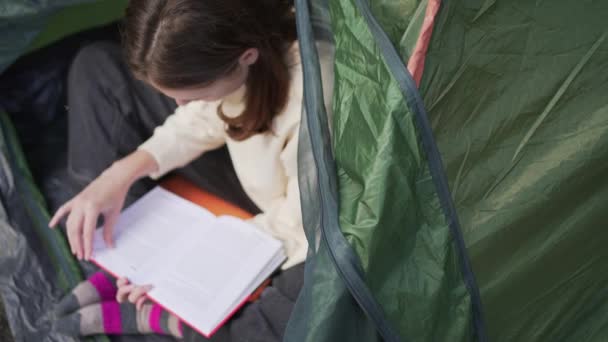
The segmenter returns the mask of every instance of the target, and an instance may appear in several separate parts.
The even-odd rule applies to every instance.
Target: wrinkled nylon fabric
[[[324,130],[310,133],[309,128],[308,111],[313,115],[319,115],[317,107],[312,109],[305,107],[302,114],[302,123],[300,127],[298,155],[298,173],[301,196],[303,219],[306,234],[309,244],[309,250],[305,268],[304,283],[286,330],[284,341],[314,341],[367,340],[373,341],[378,339],[376,329],[360,310],[357,304],[348,291],[336,268],[322,231],[323,217],[322,196],[319,187],[320,177],[329,178],[335,188],[335,171],[328,172],[317,167],[317,162],[312,150],[312,139],[321,139],[324,145],[330,144],[327,130],[328,118],[321,116],[316,119]],[[311,18],[302,18],[302,13],[298,13],[298,20],[311,20],[315,36],[314,40],[332,40],[329,12],[324,1],[313,1],[311,2],[297,2],[296,7],[308,6]],[[311,82],[318,87],[322,80],[315,79],[304,84],[305,97],[314,95],[317,105],[323,101],[314,90],[311,95]],[[302,61],[314,60],[309,51],[303,51],[301,46]],[[333,87],[332,84],[323,83],[322,87]],[[303,23],[298,22],[299,35],[302,35],[300,27]],[[322,72],[317,64],[312,66]],[[335,192],[330,195],[335,202]],[[334,165],[326,161],[331,169]],[[351,329],[344,329],[347,325]]]
[[[42,47],[66,35],[94,26],[104,24],[116,19],[120,9],[124,7],[127,0],[58,0],[34,1],[0,0],[0,40],[4,44],[0,44],[0,73],[4,70],[20,56],[25,52]],[[88,20],[81,20],[84,16]]]
[[[404,97],[387,67],[369,30],[361,28],[364,21],[351,0],[330,3],[336,39],[336,85],[334,99],[334,143],[341,197],[340,221],[343,232],[357,250],[366,269],[368,284],[403,337],[419,340],[471,341],[470,298],[466,290],[452,238],[431,177],[426,154],[423,148],[411,109],[407,107]],[[394,44],[404,39],[397,32],[408,32],[404,29],[394,32],[384,29]],[[375,17],[382,18],[376,5],[371,7]],[[378,19],[383,28],[387,25]]]
[[[71,341],[75,340],[52,332],[52,323],[55,318],[52,312],[53,303],[82,279],[77,262],[73,259],[65,240],[60,232],[48,229],[47,225],[49,218],[45,203],[30,174],[13,128],[6,114],[0,114],[0,147],[1,151],[0,176],[0,191],[3,208],[0,219],[0,290],[11,329],[17,341]],[[90,341],[108,341],[101,336]]]
[[[0,3],[0,28],[1,40],[9,43],[4,43],[0,45],[0,73],[22,54],[45,26],[49,18],[57,8],[72,5],[86,0],[39,1],[25,1],[3,0]]]
[[[316,280],[309,274],[324,267],[316,268],[313,258],[320,247],[328,266],[334,270],[333,275],[338,274],[340,280],[327,300],[332,301],[343,299],[349,300],[349,292],[378,332],[387,341],[396,341],[400,340],[394,328],[388,323],[380,306],[373,297],[362,277],[362,268],[357,256],[339,229],[337,213],[337,190],[335,166],[332,153],[329,125],[325,97],[332,92],[323,90],[333,85],[333,68],[328,67],[320,68],[315,46],[315,41],[327,36],[330,27],[321,21],[328,18],[326,8],[313,5],[313,10],[320,13],[314,17],[310,15],[309,4],[305,1],[296,1],[296,12],[298,33],[303,64],[304,80],[305,85],[303,123],[307,127],[301,128],[299,155],[299,166],[304,165],[299,174],[301,186],[307,190],[301,191],[304,204],[304,213],[308,214],[306,220],[308,227],[306,233],[309,238],[311,249],[307,265],[308,278],[305,282],[301,297],[300,303],[305,302],[295,310],[309,316],[311,312],[302,311],[316,296],[310,294]],[[310,325],[307,319],[291,319],[291,328],[287,328],[286,339],[293,340],[302,340],[306,338],[302,333],[310,330],[302,327]],[[351,316],[357,312],[343,311],[341,319]],[[367,329],[366,333],[374,337],[373,329]],[[334,62],[332,58],[321,62],[326,63]],[[322,334],[332,330],[320,330]],[[314,35],[315,29],[320,34]],[[308,117],[307,112],[314,113]],[[314,210],[307,210],[307,206]],[[331,73],[326,75],[321,72]]]
[[[371,34],[353,1],[331,1],[328,9],[336,45],[333,114],[333,145],[337,169],[340,226],[344,235],[357,252],[369,288],[398,332],[402,340],[471,341],[472,335],[470,302],[450,233],[412,116],[398,87],[387,68]],[[315,341],[348,340],[369,341],[380,340],[372,323],[349,295],[333,263],[328,247],[322,237],[323,211],[329,209],[311,199],[318,190],[318,177],[307,173],[321,165],[310,157],[310,137],[319,139],[315,132],[305,132],[302,124],[300,147],[301,188],[305,227],[311,248],[307,262],[307,280],[286,335],[286,340],[304,340]],[[381,23],[390,27],[387,31],[395,44],[408,41],[409,36],[419,31],[419,27],[409,29],[408,12],[415,20],[411,22],[421,26],[417,2],[372,2],[372,8]],[[312,8],[322,12],[324,2],[314,2]],[[310,115],[321,115],[307,108],[303,121]],[[317,172],[334,172],[330,167]],[[381,13],[390,13],[393,19],[388,19]],[[395,13],[405,14],[395,21]]]
[[[409,109],[412,111],[420,139],[422,148],[425,152],[430,173],[446,220],[456,247],[457,257],[468,293],[471,297],[471,308],[473,316],[474,339],[480,341],[486,341],[485,327],[478,288],[468,257],[458,218],[442,163],[441,156],[437,147],[425,107],[417,85],[421,77],[421,72],[424,62],[418,58],[425,56],[434,20],[439,7],[437,1],[430,1],[427,7],[424,23],[416,49],[415,55],[410,57],[407,68],[403,63],[402,58],[378,23],[365,0],[356,0],[357,7],[365,19],[379,47],[386,64],[405,98]],[[415,67],[413,74],[408,71],[409,66]],[[415,59],[414,65],[409,64]]]
[[[491,341],[603,341],[608,335],[608,263],[607,235],[608,209],[608,77],[607,2],[497,0],[493,1],[472,1],[453,0],[445,2],[440,12],[428,53],[421,88],[444,163],[481,293],[489,336]]]
[[[6,114],[2,113],[0,117],[0,141],[2,162],[0,166],[0,190],[3,209],[0,218],[0,293],[2,297],[12,333],[17,341],[73,341],[74,339],[52,332],[52,323],[55,318],[50,310],[54,302],[82,280],[82,273],[72,256],[61,234],[47,228],[49,216],[45,203],[31,175],[12,125]],[[46,1],[28,2],[7,0],[0,3],[0,35],[3,43],[0,49],[0,73],[26,51],[52,18],[58,9],[84,1]],[[38,43],[40,47],[59,36],[50,31],[45,40]],[[86,340],[93,341],[108,341],[106,337],[101,336]]]

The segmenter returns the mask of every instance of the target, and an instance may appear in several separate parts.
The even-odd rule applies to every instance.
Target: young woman
[[[214,340],[231,340],[246,336],[252,341],[280,340],[301,285],[307,244],[302,226],[297,175],[297,150],[302,101],[302,70],[300,65],[292,0],[131,0],[126,13],[123,40],[126,63],[119,47],[109,43],[96,43],[81,50],[74,62],[69,75],[69,171],[74,182],[85,188],[61,207],[50,222],[53,227],[66,216],[67,235],[72,252],[80,259],[88,260],[91,256],[93,235],[99,216],[104,218],[103,233],[107,244],[111,246],[113,227],[122,208],[154,186],[145,176],[156,179],[175,169],[199,185],[257,214],[252,220],[255,226],[282,240],[288,259],[259,301],[247,306],[215,335]],[[127,279],[119,279],[118,290],[106,275],[97,273],[76,288],[59,304],[59,314],[64,315],[57,327],[68,333],[83,335],[99,333],[164,333],[180,337],[189,333],[177,318],[144,301],[144,295],[148,287],[129,284]],[[322,68],[329,68],[331,63],[324,57],[330,51],[321,48]]]

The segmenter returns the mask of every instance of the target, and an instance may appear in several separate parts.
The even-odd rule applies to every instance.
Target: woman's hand
[[[93,235],[96,228],[98,218],[100,214],[104,214],[104,239],[109,247],[113,245],[112,238],[113,228],[125,201],[126,195],[131,184],[119,166],[112,166],[104,172],[75,197],[60,207],[50,222],[49,226],[54,227],[63,217],[67,215],[66,230],[72,253],[80,259],[88,260],[92,252]]]
[[[158,167],[152,156],[146,152],[138,150],[126,158],[115,163],[92,182],[79,194],[59,208],[50,222],[48,227],[54,227],[61,219],[67,215],[66,227],[68,240],[73,254],[80,260],[87,260],[91,257],[94,234],[99,215],[104,215],[103,237],[108,247],[113,247],[113,229],[124,203],[128,190],[137,179],[154,171]]]
[[[146,293],[150,291],[153,287],[151,285],[139,286],[133,284],[129,284],[129,282],[127,278],[122,277],[117,280],[117,292],[116,299],[120,304],[126,300],[136,305],[137,310],[140,310],[142,306],[146,300]]]

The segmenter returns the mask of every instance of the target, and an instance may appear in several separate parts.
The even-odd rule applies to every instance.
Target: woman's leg
[[[103,333],[112,335],[135,334],[155,334],[170,335],[181,338],[186,342],[233,342],[237,341],[264,342],[282,342],[286,327],[303,282],[303,271],[304,265],[300,264],[274,276],[271,285],[266,288],[258,300],[248,304],[209,339],[202,336],[181,322],[179,318],[153,303],[145,303],[140,311],[131,303],[119,303],[114,300],[116,290],[109,276],[102,272],[98,272],[82,283],[59,303],[57,311],[62,317],[56,322],[55,329],[69,336],[86,336]]]
[[[80,50],[73,62],[68,77],[68,119],[69,131],[68,154],[68,174],[75,187],[74,192],[77,193],[98,176],[115,161],[135,150],[151,133],[155,126],[162,123],[165,117],[173,111],[174,107],[170,100],[130,76],[128,69],[122,61],[122,54],[119,46],[111,42],[99,42],[87,46]],[[145,179],[136,183],[130,191],[127,203],[131,202],[149,190],[155,184],[149,180]]]
[[[76,57],[71,67],[68,80],[69,141],[68,154],[68,173],[75,188],[74,194],[78,192],[93,180],[116,160],[129,154],[152,135],[154,128],[162,124],[165,120],[176,108],[175,102],[144,83],[133,78],[124,61],[120,45],[110,42],[97,42],[82,49]],[[233,168],[227,149],[221,148],[206,153],[201,157],[176,172],[203,188],[254,213],[259,211],[244,192]],[[150,179],[143,179],[134,184],[127,198],[127,205],[152,188],[154,184]]]

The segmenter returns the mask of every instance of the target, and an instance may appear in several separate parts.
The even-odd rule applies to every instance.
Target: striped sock
[[[104,301],[114,300],[117,290],[113,278],[109,275],[102,271],[99,271],[90,276],[88,279],[80,283],[56,305],[56,312],[60,317],[87,305]]]
[[[154,333],[173,336],[179,338],[183,336],[181,323],[177,317],[163,309],[159,305],[150,303],[144,304],[141,310],[137,310],[134,304],[130,303],[120,303],[113,301],[108,301],[99,304],[95,304],[84,307],[76,312],[57,321],[56,328],[58,331],[71,336],[86,336],[98,334],[147,334]]]

